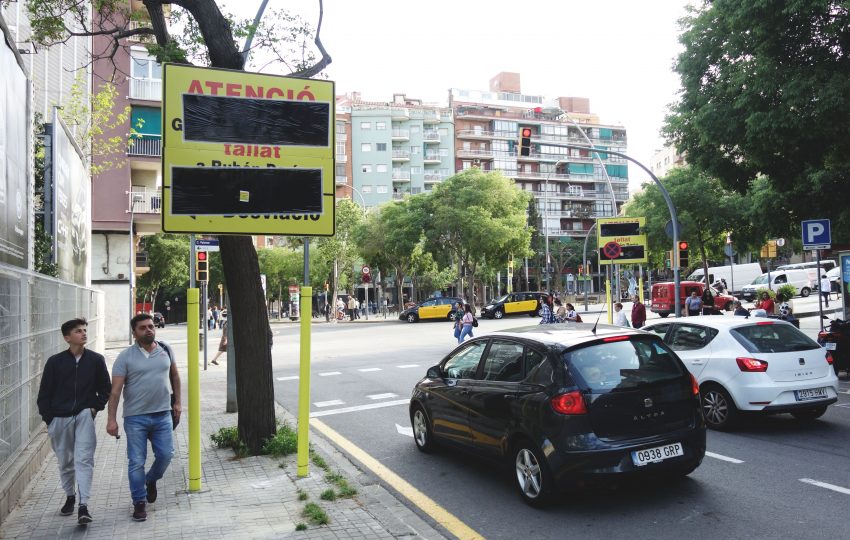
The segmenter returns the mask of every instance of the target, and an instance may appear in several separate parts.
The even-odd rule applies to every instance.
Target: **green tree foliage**
[[[258,251],[259,264],[261,273],[266,274],[267,286],[267,301],[285,301],[290,300],[288,290],[289,285],[301,284],[303,280],[303,249],[281,248],[274,248],[262,249]]]
[[[512,181],[497,172],[485,172],[475,167],[457,174],[438,185],[427,200],[428,220],[429,226],[425,231],[430,252],[448,251],[456,263],[462,263],[468,274],[468,300],[474,301],[473,284],[478,267],[485,263],[492,267],[506,266],[509,254],[513,253],[515,258],[523,257],[528,253],[531,234],[526,225],[526,213],[530,195],[516,188]]]
[[[337,202],[336,213],[336,234],[331,237],[321,237],[317,243],[316,257],[320,264],[324,264],[331,269],[332,281],[330,285],[331,299],[336,299],[339,289],[347,289],[356,285],[354,273],[354,267],[358,260],[358,250],[356,242],[356,231],[364,219],[363,209],[348,199],[342,199]]]
[[[188,286],[189,264],[189,240],[185,235],[163,234],[157,234],[145,237],[144,248],[147,253],[149,270],[140,276],[137,282],[137,294],[142,297],[150,297],[152,305],[156,307],[156,297],[165,289]]]
[[[670,194],[681,224],[680,239],[690,242],[691,267],[698,261],[723,260],[723,248],[727,233],[731,231],[734,242],[740,237],[745,238],[737,229],[747,223],[748,199],[723,186],[717,179],[688,167],[675,168],[661,181]],[[643,184],[643,190],[635,195],[625,208],[626,215],[646,218],[647,239],[650,252],[650,265],[663,268],[666,252],[673,248],[672,242],[665,232],[665,225],[670,219],[669,211],[659,188],[653,183]]]
[[[666,123],[665,132],[691,164],[741,193],[746,193],[760,177],[766,177],[779,195],[782,211],[773,213],[784,231],[777,231],[776,236],[797,237],[800,219],[831,217],[834,240],[847,242],[850,238],[850,207],[846,203],[847,186],[850,181],[850,138],[846,137],[850,127],[850,52],[847,30],[850,20],[847,3],[825,0],[718,0],[700,3],[682,22],[681,43],[685,46],[674,67],[681,77],[683,90]]]

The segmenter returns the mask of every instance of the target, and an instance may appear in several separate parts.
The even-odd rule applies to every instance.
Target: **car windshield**
[[[812,350],[821,347],[816,342],[791,325],[767,323],[763,322],[735,328],[730,331],[731,335],[750,353],[780,353]]]
[[[767,275],[762,275],[755,279],[752,283],[754,285],[762,284],[766,284],[767,282]]]
[[[585,383],[593,392],[600,393],[627,390],[664,381],[674,380],[682,376],[683,370],[681,363],[674,354],[661,340],[648,336],[635,336],[630,339],[599,343],[564,352],[563,357],[571,374]]]
[[[494,304],[506,301],[509,295],[506,294],[490,302],[492,304]]]

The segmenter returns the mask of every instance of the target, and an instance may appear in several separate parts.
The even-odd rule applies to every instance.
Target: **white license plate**
[[[833,342],[825,342],[824,346],[826,350],[833,351],[837,349],[837,343]]]
[[[681,443],[673,443],[667,445],[646,449],[631,452],[634,465],[639,466],[643,466],[650,463],[657,463],[669,458],[685,455]]]
[[[820,399],[827,398],[827,390],[824,386],[820,388],[799,390],[795,391],[795,396],[797,401],[804,401],[816,399]]]

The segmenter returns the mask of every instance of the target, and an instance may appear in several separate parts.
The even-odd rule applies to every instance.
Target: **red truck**
[[[663,318],[667,317],[670,313],[675,313],[674,304],[674,282],[661,282],[652,285],[650,310]],[[680,296],[681,308],[682,313],[686,313],[685,304],[685,300],[694,290],[701,298],[706,284],[694,281],[680,281],[680,288],[681,292]],[[726,294],[719,293],[712,286],[711,290],[714,296],[715,304],[715,309],[730,311],[733,309],[733,303],[737,298]]]

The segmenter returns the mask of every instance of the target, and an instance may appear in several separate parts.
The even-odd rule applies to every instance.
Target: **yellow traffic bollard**
[[[641,303],[645,303],[644,294],[644,283],[642,275],[642,270],[639,276],[639,300]]]
[[[606,280],[606,302],[607,316],[608,324],[613,324],[613,319],[611,289],[611,284],[610,280]]]
[[[199,289],[190,287],[187,291],[187,302],[188,392],[189,460],[189,492],[201,491],[201,447],[200,424],[199,343]]]
[[[302,477],[307,476],[309,469],[309,420],[310,386],[311,329],[312,317],[312,287],[301,287],[300,298],[301,318],[300,331],[300,360],[299,383],[299,396],[297,438],[297,476]]]

